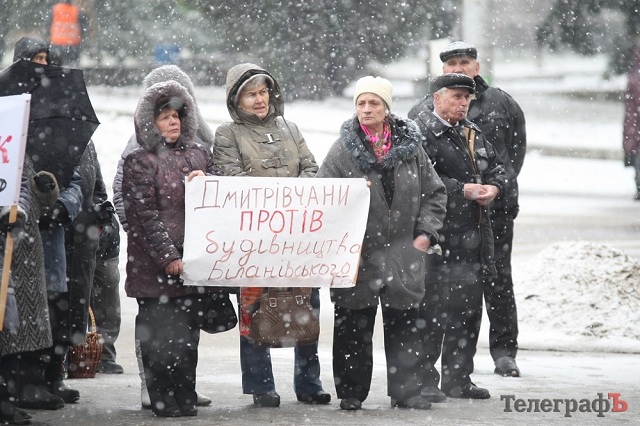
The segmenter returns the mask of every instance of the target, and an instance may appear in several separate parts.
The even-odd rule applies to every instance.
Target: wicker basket
[[[97,333],[95,318],[90,307],[89,314],[91,322],[91,330],[87,333],[85,343],[77,345],[71,346],[68,353],[68,378],[94,378],[102,355],[103,345],[101,342],[101,334]]]

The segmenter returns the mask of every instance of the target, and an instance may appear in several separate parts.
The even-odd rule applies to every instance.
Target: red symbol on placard
[[[9,159],[8,152],[6,148],[4,148],[4,145],[12,140],[12,136],[10,134],[0,145],[0,152],[2,156],[2,163],[8,163]]]

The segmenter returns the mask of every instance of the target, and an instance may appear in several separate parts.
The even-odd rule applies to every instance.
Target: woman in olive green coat
[[[226,176],[290,177],[314,177],[319,167],[297,126],[283,117],[284,102],[280,88],[274,77],[261,67],[248,63],[233,66],[228,72],[226,87],[227,108],[233,121],[219,126],[216,132],[213,151],[214,161],[223,171]],[[247,338],[250,299],[260,294],[263,289],[243,287],[241,291],[240,343],[243,393],[252,394],[256,406],[279,407],[280,397],[275,390],[271,361],[268,347],[256,346]],[[314,404],[329,404],[331,396],[323,390],[320,378],[320,367],[316,344],[295,347],[295,363],[294,388],[298,401]],[[319,292],[313,289],[311,303],[319,311]]]

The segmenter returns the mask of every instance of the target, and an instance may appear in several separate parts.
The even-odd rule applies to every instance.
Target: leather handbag
[[[270,288],[261,295],[259,308],[253,313],[251,318],[250,337],[255,344],[272,348],[292,347],[300,345],[308,345],[318,341],[319,333],[319,318],[311,304],[311,288]]]
[[[202,331],[213,334],[230,330],[234,328],[238,321],[237,315],[233,306],[230,300],[228,292],[224,291],[214,291],[205,295],[202,299],[202,316],[199,316],[199,326]]]

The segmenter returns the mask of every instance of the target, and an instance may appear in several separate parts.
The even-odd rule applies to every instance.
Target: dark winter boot
[[[19,365],[19,354],[12,354],[0,357],[0,399],[6,399],[14,401],[18,400],[18,387]]]
[[[44,365],[42,361],[42,351],[35,351],[33,352],[24,352],[20,354],[20,359],[18,379],[18,394],[17,407],[27,409],[37,409],[56,410],[64,407],[64,399],[50,393],[44,379]]]
[[[58,353],[61,351],[51,349],[47,362],[45,362],[45,368],[44,377],[50,393],[62,399],[66,403],[74,403],[78,401],[80,397],[80,394],[78,390],[70,388],[64,383],[64,359],[67,349],[65,346],[64,353]]]
[[[31,424],[31,416],[27,413],[23,411],[18,408],[11,402],[7,400],[0,400],[0,424],[23,425],[27,425]]]
[[[17,387],[18,359],[15,355],[8,355],[0,358],[0,424],[26,425],[31,423],[31,416],[15,406]]]

